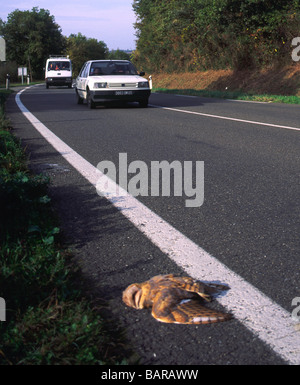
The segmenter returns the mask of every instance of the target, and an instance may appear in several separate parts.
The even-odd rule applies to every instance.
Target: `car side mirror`
[[[139,75],[142,76],[146,75],[145,74],[144,70],[143,72],[142,70]]]

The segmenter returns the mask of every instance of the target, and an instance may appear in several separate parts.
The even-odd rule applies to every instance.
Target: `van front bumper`
[[[72,78],[70,77],[49,77],[51,78],[46,78],[46,84],[55,86],[66,85],[71,85],[72,83]]]

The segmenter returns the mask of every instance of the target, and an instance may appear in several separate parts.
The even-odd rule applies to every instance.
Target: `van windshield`
[[[121,62],[109,61],[103,61],[99,62],[93,62],[90,69],[90,76],[105,75],[137,75],[138,73],[136,69],[132,63],[128,62],[124,62],[120,61]]]
[[[66,61],[49,61],[48,66],[48,71],[52,70],[57,71],[61,71],[63,70],[70,71],[70,62]]]

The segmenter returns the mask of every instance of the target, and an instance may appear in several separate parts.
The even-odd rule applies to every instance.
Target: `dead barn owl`
[[[225,321],[232,318],[231,314],[219,312],[208,308],[201,304],[201,300],[210,301],[212,294],[222,290],[229,290],[227,286],[215,284],[205,284],[188,277],[177,277],[170,274],[168,275],[158,275],[142,283],[134,283],[127,287],[123,294],[123,301],[126,305],[137,309],[152,308],[152,316],[159,321],[167,323],[188,324],[206,324]]]

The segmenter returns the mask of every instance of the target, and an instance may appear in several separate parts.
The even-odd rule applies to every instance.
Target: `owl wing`
[[[211,301],[211,294],[217,293],[221,291],[229,290],[229,287],[221,284],[216,284],[212,283],[206,284],[203,282],[194,279],[190,277],[179,277],[169,276],[168,279],[181,287],[182,289],[187,291],[196,293],[197,294],[205,300],[207,301]]]
[[[152,316],[159,321],[166,323],[189,324],[207,324],[225,321],[232,318],[231,314],[219,312],[208,308],[200,304],[197,299],[184,299],[176,297],[168,290],[161,290],[154,299],[152,310]]]

